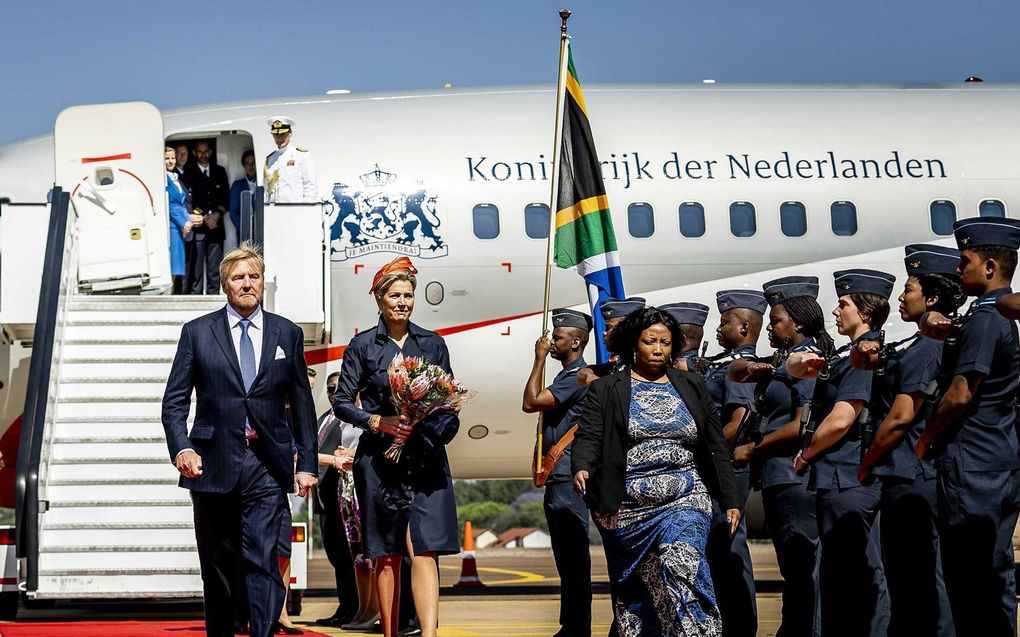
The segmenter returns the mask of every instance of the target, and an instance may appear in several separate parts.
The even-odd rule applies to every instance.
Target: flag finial
[[[572,14],[571,10],[564,8],[559,11],[559,15],[562,21],[561,26],[561,34],[566,36],[567,30],[567,21]]]

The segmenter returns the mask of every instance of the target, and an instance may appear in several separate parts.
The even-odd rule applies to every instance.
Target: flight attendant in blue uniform
[[[848,356],[835,358],[836,352],[820,343],[821,356],[831,360],[828,381],[817,380],[813,394],[814,422],[819,423],[810,442],[794,459],[794,471],[803,475],[811,465],[809,488],[815,491],[821,554],[819,567],[822,637],[834,635],[885,635],[888,622],[888,595],[877,543],[871,536],[881,494],[879,485],[864,486],[857,480],[861,440],[858,419],[871,398],[872,372],[852,368]],[[834,273],[838,305],[833,311],[838,332],[851,339],[851,347],[861,340],[875,340],[889,313],[889,300],[896,276],[875,270],[853,269]],[[813,355],[814,364],[820,363],[823,358]]]
[[[878,343],[870,343],[868,367],[884,366],[884,373],[874,375],[871,417],[875,437],[861,463],[857,478],[863,484],[871,484],[876,476],[881,484],[880,508],[882,520],[880,531],[883,560],[890,597],[890,635],[949,636],[953,634],[953,624],[942,576],[938,547],[935,468],[931,462],[919,460],[912,451],[925,426],[924,411],[926,393],[938,374],[942,353],[942,342],[925,336],[919,331],[887,354],[884,364],[870,359],[877,358]],[[950,316],[964,299],[956,270],[960,255],[956,249],[933,245],[908,245],[905,249],[905,266],[908,277],[898,301],[900,318],[916,325],[927,311],[936,311]]]
[[[995,310],[998,299],[1012,292],[1010,286],[1020,244],[1020,220],[978,217],[957,221],[953,228],[961,255],[959,269],[964,293],[978,297],[969,309],[953,341],[947,340],[943,355],[943,372],[948,381],[941,399],[914,450],[921,457],[933,456],[937,474],[939,538],[944,578],[958,635],[1016,636],[1016,598],[1012,536],[1018,519],[1019,462],[1015,402],[1020,374],[1020,347],[1016,325]],[[949,330],[945,317],[937,316],[921,322],[927,333],[943,337]]]
[[[376,327],[361,332],[350,341],[344,355],[334,406],[336,417],[367,430],[360,438],[354,467],[355,487],[361,510],[364,557],[376,560],[376,583],[383,633],[388,637],[396,637],[399,601],[401,593],[400,568],[403,555],[411,557],[411,580],[402,589],[411,589],[424,637],[435,637],[438,624],[438,574],[436,556],[460,552],[453,484],[445,447],[457,433],[460,421],[454,412],[430,416],[412,429],[394,412],[386,369],[396,355],[421,358],[450,372],[449,352],[443,338],[411,322],[417,271],[407,257],[400,257],[377,271],[371,289],[381,317]],[[406,439],[403,455],[397,464],[383,457],[395,439]],[[360,395],[361,407],[354,403]]]
[[[535,361],[524,391],[522,410],[527,413],[542,412],[543,440],[543,456],[547,455],[553,446],[560,442],[577,422],[586,389],[578,383],[577,374],[586,364],[582,356],[592,328],[591,317],[581,312],[567,309],[553,309],[551,314],[553,329],[551,339],[543,336],[536,342]],[[554,559],[561,582],[559,619],[561,626],[555,637],[591,637],[591,569],[587,507],[582,498],[574,491],[570,471],[570,445],[566,445],[561,460],[551,469],[544,487],[544,509],[551,539]],[[547,388],[541,386],[542,371],[548,356],[560,362],[562,368]]]
[[[736,360],[752,360],[763,323],[763,314],[767,306],[763,295],[757,290],[722,290],[715,295],[721,323],[716,331],[717,341],[723,349],[723,357],[715,359],[706,371],[705,382],[711,398],[719,410],[724,436],[731,442],[753,396],[754,386],[728,379],[729,365]],[[713,502],[713,518],[706,549],[706,554],[715,584],[717,599],[723,623],[723,634],[728,637],[753,636],[757,634],[757,611],[753,569],[747,541],[746,522],[742,519],[735,533],[731,535],[729,522],[717,502]],[[741,509],[745,506],[750,489],[750,468],[745,465],[734,470]]]
[[[707,320],[709,309],[705,304],[689,302],[678,302],[659,306],[659,309],[671,315],[680,324],[680,328],[685,338],[683,349],[678,361],[679,368],[693,372],[704,337],[704,326]]]
[[[811,637],[819,632],[817,573],[818,534],[814,494],[807,490],[807,478],[793,473],[793,459],[799,449],[800,420],[803,406],[810,402],[815,380],[794,377],[785,368],[783,360],[775,370],[770,363],[738,360],[730,364],[729,377],[754,386],[764,376],[770,378],[761,407],[763,439],[757,444],[739,441],[734,450],[734,464],[738,467],[750,465],[761,491],[764,513],[783,579],[781,622],[776,637]],[[815,339],[821,339],[831,347],[831,340],[825,329],[823,312],[816,300],[819,286],[817,276],[789,276],[769,281],[763,285],[764,297],[771,307],[767,329],[771,347],[778,348],[789,338],[789,353],[817,352]]]

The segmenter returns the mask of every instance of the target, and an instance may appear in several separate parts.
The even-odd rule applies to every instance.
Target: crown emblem
[[[394,182],[398,178],[396,174],[384,171],[376,164],[373,170],[358,177],[366,187],[379,187],[388,185]]]

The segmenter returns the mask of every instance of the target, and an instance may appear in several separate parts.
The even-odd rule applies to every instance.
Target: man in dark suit
[[[242,194],[246,192],[254,192],[256,188],[256,176],[257,172],[254,151],[246,150],[242,155],[242,164],[245,172],[245,176],[234,181],[231,185],[229,195],[229,216],[237,232],[240,233],[241,227],[241,202]]]
[[[339,627],[350,622],[358,609],[359,599],[353,564],[353,559],[341,515],[338,494],[340,474],[334,465],[320,464],[314,502],[321,530],[324,550],[334,570],[339,605],[333,615],[316,621],[319,625]],[[340,447],[343,430],[331,407],[320,416],[318,423],[318,453],[332,458],[335,450]],[[337,389],[340,373],[335,371],[328,376],[326,384],[327,397],[331,405]]]
[[[264,263],[260,254],[248,243],[224,257],[220,272],[228,302],[226,307],[185,324],[163,398],[162,419],[171,459],[181,474],[180,486],[191,490],[197,543],[204,587],[206,631],[210,637],[233,637],[237,573],[245,578],[252,637],[272,635],[284,601],[284,587],[278,567],[277,540],[287,492],[294,490],[302,497],[316,482],[316,441],[314,408],[305,365],[302,330],[288,320],[262,310]],[[193,389],[197,395],[194,425],[188,433],[187,422]],[[297,452],[297,474],[294,462],[294,448]],[[290,418],[284,405],[289,401]]]
[[[196,143],[194,151],[196,162],[186,164],[186,181],[192,197],[193,214],[202,215],[202,221],[194,226],[192,233],[194,237],[187,255],[187,275],[191,294],[216,294],[220,286],[219,266],[223,256],[224,224],[222,217],[227,214],[229,205],[229,188],[226,171],[223,167],[212,163],[212,150],[210,144],[204,140]]]

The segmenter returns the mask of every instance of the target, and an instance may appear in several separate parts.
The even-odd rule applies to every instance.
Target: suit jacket
[[[596,380],[590,387],[580,418],[580,426],[573,443],[571,475],[583,470],[589,471],[585,499],[590,509],[606,515],[617,511],[623,498],[625,486],[627,439],[631,393],[631,376],[627,369]],[[712,498],[718,501],[723,510],[740,507],[730,453],[723,433],[717,408],[712,401],[703,380],[698,374],[669,369],[667,376],[692,414],[700,439],[693,449],[699,474]]]
[[[328,465],[318,465],[318,484],[315,489],[316,496],[314,504],[316,513],[322,513],[325,507],[338,508],[337,490],[340,474],[336,469]],[[342,432],[337,419],[326,433],[321,443],[318,447],[318,453],[332,455],[341,443]],[[331,408],[321,415],[317,423],[316,431],[326,419],[335,417]]]
[[[196,163],[189,163],[185,166],[186,182],[191,192],[193,209],[204,215],[217,212],[224,216],[228,215],[229,203],[229,186],[226,172],[224,168],[215,164],[210,164],[209,176],[206,177]],[[221,219],[216,229],[208,229],[205,225],[195,227],[194,232],[197,239],[204,238],[209,241],[222,242],[225,236],[224,226],[225,220]]]
[[[293,452],[297,450],[297,471],[317,474],[316,437],[314,407],[306,370],[301,329],[290,321],[264,310],[262,354],[256,377],[249,391],[245,393],[239,363],[230,334],[226,307],[186,323],[183,329],[162,402],[162,421],[172,462],[181,450],[192,447],[202,458],[203,474],[197,478],[181,478],[179,486],[201,492],[230,492],[237,483],[245,450],[245,415],[258,435],[257,455],[280,486],[288,492],[293,489],[294,467]],[[186,424],[193,388],[197,395],[194,425],[189,434]],[[290,417],[284,407],[289,399]]]

